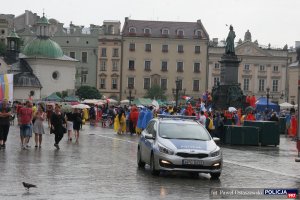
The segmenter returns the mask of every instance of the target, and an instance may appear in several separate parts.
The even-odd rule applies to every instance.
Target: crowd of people
[[[208,110],[205,108],[210,106],[211,98],[209,93],[204,93],[202,102],[197,102],[194,107],[189,103],[177,107],[173,106],[163,106],[159,107],[151,106],[132,105],[116,106],[107,104],[99,106],[91,105],[90,109],[74,109],[62,112],[60,104],[47,105],[43,103],[33,104],[29,101],[24,104],[15,102],[11,107],[7,100],[3,100],[0,106],[0,149],[5,149],[11,121],[16,116],[20,130],[20,141],[22,149],[30,149],[29,141],[34,133],[35,148],[42,148],[43,135],[46,133],[44,125],[48,120],[49,132],[55,135],[54,140],[54,146],[59,149],[59,144],[66,132],[69,142],[72,142],[73,136],[77,145],[79,142],[79,133],[82,128],[83,123],[88,119],[91,126],[96,126],[109,117],[111,121],[110,125],[118,135],[127,134],[140,134],[142,130],[146,128],[148,122],[159,114],[170,115],[179,115],[194,116],[209,132],[214,137],[221,137],[224,130],[224,125],[243,125],[245,120],[256,121],[262,120],[265,121],[279,121],[279,117],[284,117],[286,125],[286,132],[291,138],[296,138],[297,124],[296,112],[295,109],[278,113],[272,111],[256,112],[254,109],[243,113],[241,109],[231,111],[227,110],[221,111],[213,111],[210,107]],[[255,101],[255,97],[247,97],[250,105]]]
[[[28,149],[32,146],[29,145],[31,137],[34,135],[35,148],[41,148],[42,146],[43,136],[46,132],[44,125],[44,121],[48,121],[49,134],[54,134],[54,146],[59,150],[59,143],[63,137],[65,133],[68,133],[68,141],[72,141],[72,136],[74,131],[75,140],[75,144],[79,142],[79,131],[81,127],[82,119],[82,114],[79,109],[75,109],[69,112],[61,112],[61,106],[58,104],[45,108],[46,107],[44,103],[40,103],[36,105],[29,101],[23,104],[18,102],[14,103],[11,107],[7,100],[4,99],[0,105],[0,148],[5,149],[10,126],[12,121],[14,121],[16,116],[18,124],[20,128],[20,143],[22,149]]]

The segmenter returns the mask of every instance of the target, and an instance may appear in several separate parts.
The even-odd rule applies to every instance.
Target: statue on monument
[[[225,54],[234,55],[235,55],[235,53],[234,40],[236,36],[234,30],[233,32],[233,28],[231,24],[230,27],[230,31],[226,40]]]

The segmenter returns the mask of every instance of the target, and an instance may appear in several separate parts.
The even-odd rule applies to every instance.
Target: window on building
[[[183,45],[178,45],[178,53],[183,53],[184,52],[183,47]]]
[[[168,52],[168,45],[162,45],[162,52]]]
[[[167,71],[168,69],[168,62],[166,61],[162,61],[161,66],[161,71]]]
[[[151,44],[145,44],[145,51],[150,52],[151,52]]]
[[[144,30],[144,34],[148,35],[151,34],[151,29],[149,28],[145,28]]]
[[[161,79],[161,89],[163,90],[167,90],[167,79]]]
[[[198,80],[193,80],[193,91],[199,91],[199,87],[200,81]]]
[[[195,46],[195,53],[198,54],[200,53],[200,46]]]
[[[263,79],[259,79],[259,91],[261,92],[265,91],[265,80]]]
[[[243,90],[245,91],[249,91],[249,84],[250,80],[247,78],[245,79],[244,80],[244,85]]]
[[[145,61],[145,67],[144,65],[145,69],[144,67],[145,71],[151,71],[151,61]]]
[[[133,60],[129,60],[129,70],[134,70],[135,68],[135,61]]]
[[[265,71],[265,66],[264,65],[260,65],[259,67],[259,71]]]
[[[220,69],[220,67],[219,63],[215,63],[214,68],[216,69]]]
[[[106,87],[106,83],[105,85],[106,79],[104,78],[100,78],[100,89],[105,89]]]
[[[214,86],[218,85],[218,84],[220,81],[220,77],[214,77]]]
[[[131,51],[135,51],[135,43],[130,43],[129,46],[129,50]]]
[[[182,90],[183,86],[182,88],[182,80],[176,80],[176,85],[177,89]]]
[[[105,60],[100,60],[100,71],[106,71],[106,65],[107,61]]]
[[[273,66],[273,70],[274,72],[278,72],[279,70],[278,66]]]
[[[150,78],[144,78],[144,89],[150,89]]]
[[[279,80],[273,80],[272,91],[274,92],[278,92],[278,90]]]
[[[81,73],[81,83],[87,83],[88,70],[82,70]]]
[[[119,61],[113,60],[112,63],[113,64],[112,67],[112,71],[118,71],[119,65]]]
[[[199,73],[200,71],[200,63],[199,62],[195,62],[194,65],[194,71],[195,73]]]
[[[202,31],[200,30],[196,30],[195,32],[195,36],[199,38],[203,37],[202,36]]]
[[[244,66],[244,70],[250,70],[250,65],[249,64],[245,64]]]
[[[126,87],[133,89],[134,87],[134,81],[135,83],[134,77],[128,77],[128,86]]]
[[[177,36],[179,37],[183,37],[184,35],[184,31],[182,29],[178,29],[180,30],[177,30]]]
[[[136,28],[132,27],[129,28],[129,33],[136,33]]]
[[[183,72],[183,62],[179,61],[181,62],[177,62],[177,72]]]
[[[113,57],[119,57],[119,49],[118,48],[114,48],[113,51]]]
[[[119,79],[115,78],[112,78],[112,89],[117,89],[117,80]]]
[[[82,63],[87,63],[88,62],[87,53],[88,52],[82,52]]]
[[[166,36],[169,35],[169,30],[165,28],[163,29],[162,30],[162,35]]]
[[[69,53],[70,57],[75,59],[76,54],[74,53],[76,52],[71,52]]]
[[[106,57],[107,56],[106,51],[108,49],[104,48],[101,48],[101,57]]]
[[[3,35],[5,34],[5,30],[2,29],[1,32],[2,36]]]

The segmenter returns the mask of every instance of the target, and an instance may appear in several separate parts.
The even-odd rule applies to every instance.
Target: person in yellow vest
[[[89,113],[88,115],[88,111],[85,107],[82,111],[83,113],[83,121],[85,125],[85,121],[88,119]]]
[[[118,134],[122,134],[126,132],[126,117],[125,113],[123,109],[122,108],[116,116],[114,122],[114,129],[117,133]]]

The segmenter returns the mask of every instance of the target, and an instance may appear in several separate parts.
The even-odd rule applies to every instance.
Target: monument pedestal
[[[212,92],[212,99],[213,105],[212,105],[214,110],[225,110],[229,107],[241,108],[244,106],[245,100],[246,99],[242,91],[239,83],[238,82],[238,71],[239,63],[241,62],[235,54],[225,54],[221,57],[221,61],[219,61],[221,64],[221,72],[220,83],[213,87]]]

